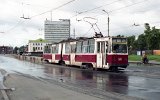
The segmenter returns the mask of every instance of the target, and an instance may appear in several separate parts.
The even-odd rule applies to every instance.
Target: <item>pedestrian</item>
[[[146,64],[147,62],[148,64],[148,59],[146,53],[143,53],[142,56],[142,63]]]

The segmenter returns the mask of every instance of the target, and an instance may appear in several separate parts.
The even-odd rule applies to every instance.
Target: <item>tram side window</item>
[[[94,39],[90,39],[89,42],[89,47],[88,45],[89,53],[94,53],[95,43]]]
[[[50,53],[51,51],[50,46],[45,46],[44,49],[45,54],[46,53]]]
[[[56,45],[56,48],[55,53],[58,53],[59,45]]]
[[[82,44],[83,44],[82,47],[82,53],[88,53],[88,49],[89,45],[88,47],[88,41],[83,41]]]
[[[54,46],[52,48],[52,53],[58,53],[58,45]]]
[[[77,41],[76,48],[76,53],[81,53],[82,49],[82,42],[80,40],[78,43]]]
[[[127,45],[125,44],[113,44],[113,53],[127,53]]]
[[[65,53],[70,53],[70,45],[71,44],[67,43],[65,45]]]
[[[76,45],[74,44],[72,44],[71,47],[71,53],[75,53],[76,49]]]
[[[100,42],[97,42],[97,53],[100,53]]]
[[[56,49],[56,46],[53,46],[52,49],[52,53],[54,53]]]
[[[110,51],[108,47],[108,42],[106,42],[106,53],[110,52]]]

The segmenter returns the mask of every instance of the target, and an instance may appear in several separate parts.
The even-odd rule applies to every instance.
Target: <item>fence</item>
[[[156,55],[160,55],[160,50],[153,50],[153,54]]]
[[[133,51],[129,51],[129,55],[140,55],[142,51],[142,54],[144,52],[148,55],[153,55],[153,53],[154,55],[153,50],[141,50],[143,51],[131,50]]]

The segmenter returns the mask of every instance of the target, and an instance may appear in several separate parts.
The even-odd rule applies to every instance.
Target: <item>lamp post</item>
[[[107,13],[108,17],[108,38],[109,36],[109,19],[110,21],[109,17],[109,13],[105,10],[101,10],[106,13]]]

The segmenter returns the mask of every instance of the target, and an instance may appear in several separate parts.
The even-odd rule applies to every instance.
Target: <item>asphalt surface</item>
[[[146,65],[142,64],[140,65],[134,64],[130,64],[130,65],[126,70],[117,72],[109,72],[105,70],[97,71],[88,70],[63,66],[54,65],[46,64],[41,65],[23,61],[8,57],[0,56],[0,68],[5,70],[9,73],[17,73],[34,77],[40,80],[43,80],[60,86],[64,88],[78,92],[79,92],[93,96],[97,98],[104,99],[109,98],[115,100],[139,100],[143,99],[150,100],[159,100],[160,96],[160,86],[159,88],[160,80],[160,66],[158,65]]]

